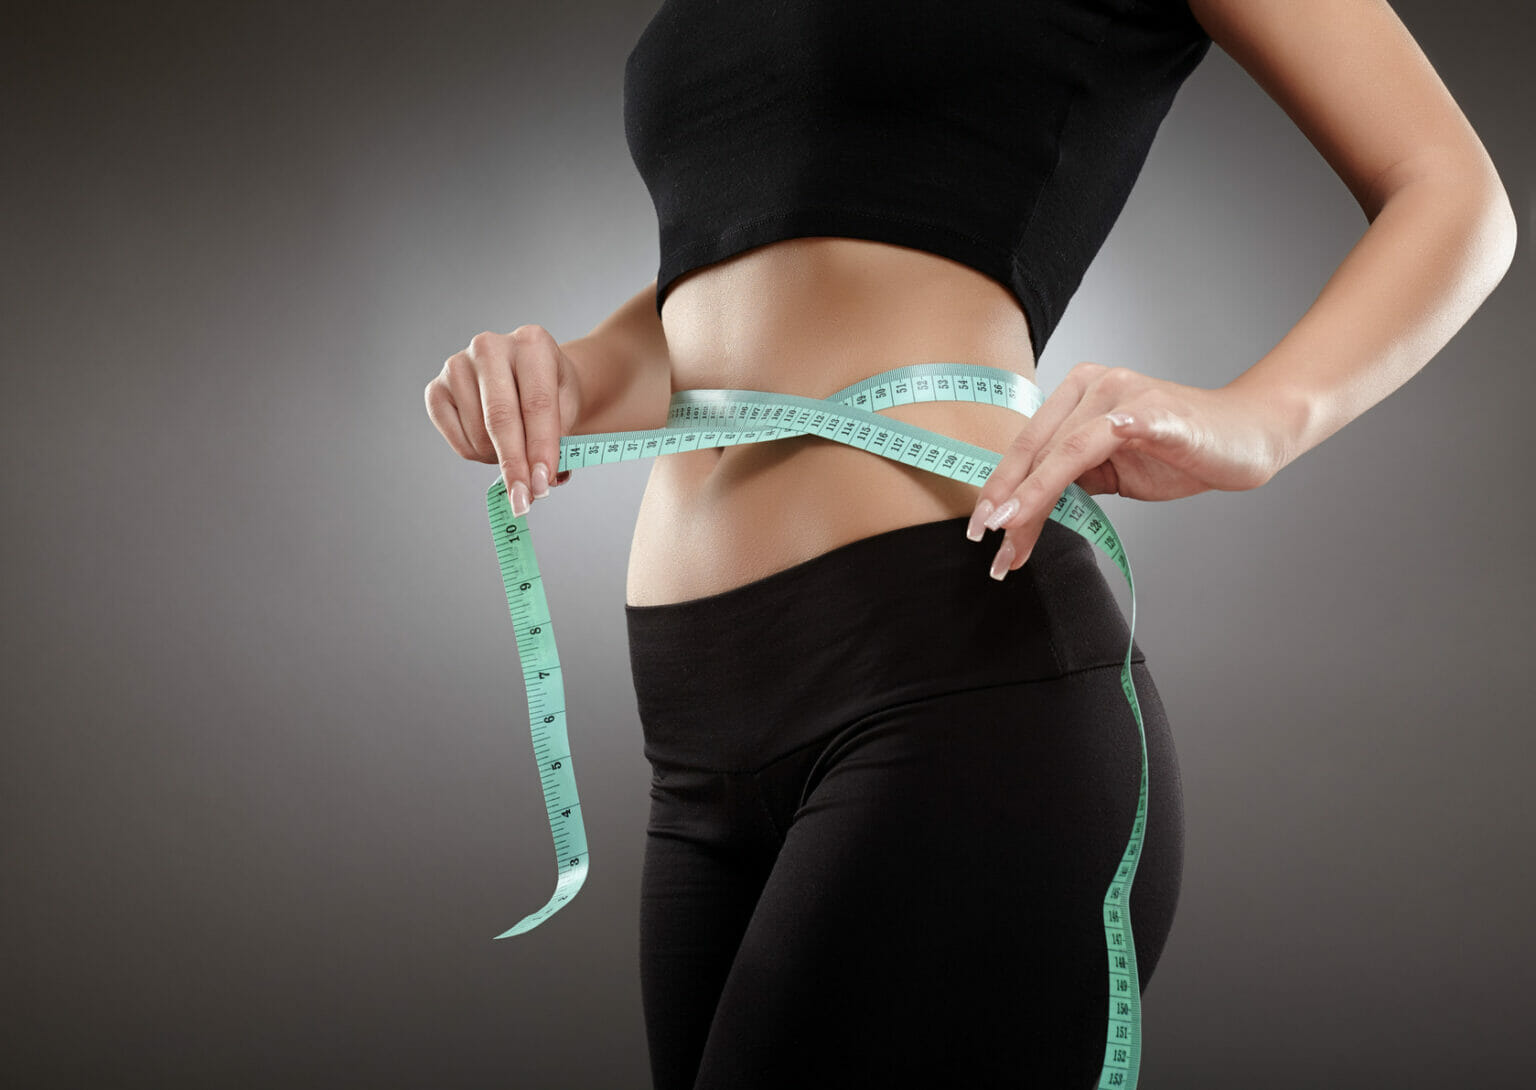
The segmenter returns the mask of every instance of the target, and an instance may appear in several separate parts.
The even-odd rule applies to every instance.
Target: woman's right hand
[[[426,413],[453,449],[464,459],[500,464],[514,516],[526,514],[532,499],[547,495],[552,470],[558,463],[560,437],[574,428],[580,416],[581,394],[576,368],[553,336],[540,325],[526,324],[507,334],[480,332],[465,349],[450,356],[425,390]],[[554,477],[553,484],[563,483],[571,473],[567,469]]]

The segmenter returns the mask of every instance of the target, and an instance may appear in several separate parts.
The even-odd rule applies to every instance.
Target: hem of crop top
[[[849,237],[902,245],[959,261],[994,279],[1013,294],[1025,314],[1036,364],[1052,330],[1046,326],[1044,294],[1036,277],[1008,250],[947,226],[913,218],[843,206],[821,205],[783,209],[731,224],[710,237],[693,240],[671,250],[657,272],[656,309],[658,316],[673,282],[682,274],[767,243],[795,237]]]

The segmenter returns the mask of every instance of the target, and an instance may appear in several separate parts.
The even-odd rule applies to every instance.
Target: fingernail
[[[1014,547],[1011,540],[1005,539],[994,558],[989,575],[992,579],[1001,581],[1007,573],[1014,555]]]
[[[1019,508],[1019,502],[1017,497],[1010,497],[1004,504],[994,510],[990,516],[985,519],[984,525],[989,529],[996,529],[1015,514]]]
[[[534,497],[541,498],[547,495],[549,490],[549,474],[546,465],[541,462],[536,462],[531,470],[532,492]]]
[[[528,512],[530,505],[529,491],[527,485],[518,480],[514,485],[510,494],[512,511],[515,517],[520,517]]]
[[[966,537],[972,541],[981,541],[983,536],[983,524],[986,517],[993,509],[993,503],[989,500],[982,497],[970,519],[966,532]]]

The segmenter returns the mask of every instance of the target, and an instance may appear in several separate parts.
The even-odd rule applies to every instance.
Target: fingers
[[[458,408],[445,375],[440,375],[432,380],[425,389],[425,403],[428,416],[456,453],[467,460],[492,460],[480,458],[475,446],[466,435],[458,413]]]
[[[1030,471],[1040,450],[1079,405],[1093,376],[1107,369],[1098,364],[1082,362],[1072,369],[1024,424],[982,487],[975,510],[967,528],[967,538],[980,542],[985,529],[996,528],[985,524],[992,513],[1012,495]]]
[[[478,333],[464,350],[451,356],[424,393],[428,415],[456,453],[467,459],[499,464],[514,515],[526,514],[533,499],[547,495],[551,486],[569,480],[569,470],[556,474],[562,425],[562,403],[574,404],[572,369],[552,335],[538,325],[523,325],[509,334]]]
[[[1120,426],[1105,414],[1124,403],[1144,378],[1126,369],[1086,363],[1076,366],[1025,425],[985,483],[966,535],[980,541],[982,528],[1006,531],[989,571],[992,578],[1000,579],[1026,562],[1058,500],[1067,487],[1101,465],[1127,440]]]
[[[518,388],[513,375],[510,345],[505,335],[483,332],[473,337],[466,351],[477,379],[477,394],[481,407],[484,426],[500,467],[514,515],[525,514],[531,501],[528,479],[529,470],[524,441],[522,414],[518,399]]]
[[[510,334],[515,360],[513,369],[522,416],[522,426],[532,497],[546,496],[559,459],[559,441],[561,433],[559,346],[551,334],[540,325],[523,325]]]
[[[478,434],[474,426],[478,418],[479,402],[472,370],[473,366],[462,352],[448,358],[439,374],[430,381],[425,390],[425,403],[429,417],[457,454],[466,459],[494,462],[494,452],[480,427]],[[471,407],[473,412],[464,412],[465,406]]]
[[[1116,425],[1103,413],[1087,413],[1083,419],[1074,414],[1063,427],[1060,440],[1045,451],[1028,476],[992,517],[990,529],[1003,528],[1006,533],[999,554],[1006,550],[1011,554],[995,557],[990,575],[999,580],[1026,562],[1061,494],[1088,469],[1104,462],[1125,440],[1116,433]],[[1012,507],[1012,514],[1005,514]]]

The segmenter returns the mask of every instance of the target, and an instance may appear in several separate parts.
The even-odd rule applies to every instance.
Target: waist
[[[656,457],[638,515],[631,548],[626,601],[635,606],[675,602],[725,590],[804,561],[846,543],[900,527],[970,514],[981,488],[812,434],[762,443],[700,449]],[[879,410],[876,415],[913,424],[995,452],[1004,451],[1026,421],[1020,412],[998,405],[961,401],[907,403]],[[871,365],[853,380],[907,363],[926,362],[900,359]]]
[[[1002,285],[971,268],[927,252],[861,239],[812,237],[781,240],[693,270],[676,280],[665,301],[661,317],[671,364],[673,390],[717,388],[757,389],[822,398],[871,374],[906,363],[960,361],[1003,368],[1034,381],[1034,361],[1027,321],[1012,294]]]

